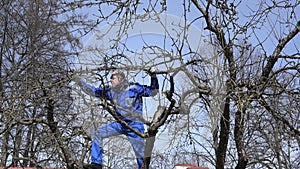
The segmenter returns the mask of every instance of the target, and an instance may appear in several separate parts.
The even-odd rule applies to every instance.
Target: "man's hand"
[[[77,83],[79,83],[81,81],[81,77],[75,74],[74,73],[72,77],[72,81],[73,81]]]
[[[150,67],[149,69],[146,69],[145,71],[148,75],[152,77],[156,77],[156,75],[155,71],[152,71]]]

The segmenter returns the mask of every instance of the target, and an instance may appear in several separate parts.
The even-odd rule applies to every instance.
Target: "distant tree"
[[[73,157],[74,151],[69,147],[74,140],[70,138],[74,132],[73,125],[75,116],[72,107],[71,88],[67,85],[70,81],[70,66],[69,61],[73,59],[78,48],[79,42],[74,34],[72,26],[77,26],[73,16],[68,18],[62,16],[67,16],[67,10],[60,1],[24,1],[22,0],[10,1],[5,0],[1,2],[1,11],[0,15],[1,21],[1,57],[0,67],[1,77],[1,102],[1,129],[0,133],[1,157],[0,166],[23,166],[54,165],[61,166],[65,164],[69,167],[75,164]]]

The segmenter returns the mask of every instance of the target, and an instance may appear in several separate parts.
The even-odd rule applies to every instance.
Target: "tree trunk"
[[[35,128],[37,126],[33,125],[30,125],[32,126],[28,126],[28,131],[26,137],[26,141],[25,139],[26,143],[24,149],[25,149],[24,152],[24,157],[29,159],[31,158],[33,142],[35,138],[34,136]],[[33,165],[30,160],[24,160],[23,164],[25,168],[26,167],[33,167]]]
[[[47,98],[47,115],[48,125],[56,140],[56,147],[60,155],[66,163],[68,169],[73,169],[75,168],[74,164],[76,163],[72,160],[72,154],[62,138],[57,124],[54,119],[54,100],[51,98]],[[44,93],[46,93],[45,91]]]
[[[244,131],[244,116],[245,111],[243,109],[243,112],[239,111],[236,112],[235,117],[235,121],[234,136],[237,150],[238,156],[238,163],[235,169],[245,169],[248,162],[248,158],[246,154],[244,143],[244,135],[243,137]]]
[[[226,97],[223,114],[222,115],[220,123],[221,129],[220,128],[219,142],[216,155],[216,169],[224,169],[226,156],[227,147],[228,143],[230,126],[230,98],[228,97]]]
[[[148,169],[150,165],[151,160],[152,152],[154,146],[156,134],[157,134],[157,130],[152,131],[150,127],[148,133],[149,133],[149,137],[146,139],[145,148],[144,156],[143,160],[143,164],[141,168],[144,169]]]
[[[9,154],[8,153],[8,147],[9,133],[7,130],[3,135],[2,140],[1,155],[1,159],[0,166],[6,166],[7,160]]]
[[[20,148],[22,140],[22,126],[21,124],[17,124],[16,129],[16,131],[14,141],[14,148],[13,153],[12,166],[18,166],[19,158]]]
[[[7,24],[7,20],[4,20],[4,27],[2,43],[0,53],[0,115],[1,119],[4,119],[6,117],[2,117],[3,113],[4,113],[3,108],[3,101],[4,96],[3,83],[2,79],[3,79],[2,71],[2,67],[3,63],[2,62],[4,46],[5,42],[6,34]],[[2,138],[1,155],[2,156],[0,160],[0,166],[4,166],[6,165],[6,161],[8,156],[8,146],[7,148],[8,140],[9,136],[8,131],[5,131]],[[7,124],[3,124],[2,128],[3,127],[5,126],[6,129]]]

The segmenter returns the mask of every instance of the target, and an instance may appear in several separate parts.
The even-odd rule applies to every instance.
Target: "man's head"
[[[114,88],[118,86],[124,82],[125,80],[125,75],[122,71],[116,70],[118,71],[115,71],[111,74],[110,81],[112,85],[113,89]]]

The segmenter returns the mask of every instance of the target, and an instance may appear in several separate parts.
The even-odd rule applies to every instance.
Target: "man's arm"
[[[92,85],[89,84],[84,82],[85,81],[81,80],[78,83],[78,84],[83,91],[89,95],[96,97],[107,98],[107,94],[106,96],[108,90],[110,89],[108,88],[97,88]]]
[[[93,86],[84,82],[85,81],[81,80],[78,82],[78,84],[83,91],[89,95],[97,97],[96,96],[96,87]]]
[[[147,97],[151,96],[155,96],[158,92],[159,86],[158,80],[156,76],[157,75],[151,75],[151,81],[150,86],[144,85],[140,85],[139,83],[135,83],[136,89],[140,96]]]
[[[151,75],[151,80],[150,89],[151,91],[150,96],[154,96],[158,93],[159,87],[159,85],[158,80],[156,75],[154,74],[155,75]]]

